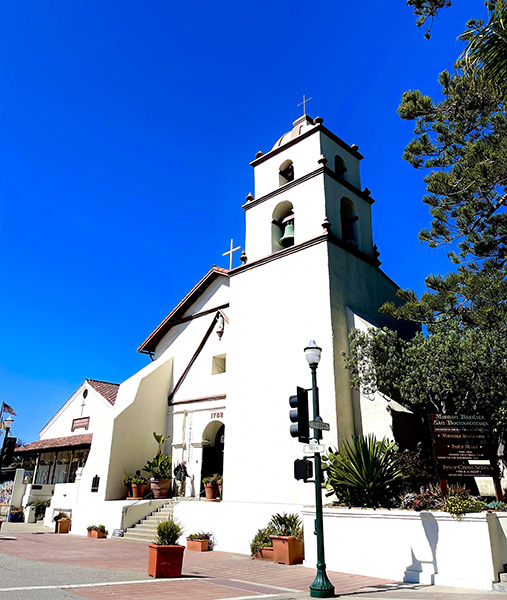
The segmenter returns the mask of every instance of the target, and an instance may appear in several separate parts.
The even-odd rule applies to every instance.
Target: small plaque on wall
[[[83,428],[88,431],[90,418],[86,417],[87,418],[78,418],[73,420],[72,425],[72,431],[75,431],[76,429]]]

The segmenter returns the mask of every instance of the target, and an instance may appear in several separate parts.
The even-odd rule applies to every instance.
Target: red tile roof
[[[219,276],[224,275],[228,278],[229,270],[214,265],[210,270],[183,299],[138,348],[138,353],[145,353],[149,354],[155,351],[155,347],[162,338],[170,329],[173,325],[173,321],[177,320],[211,283]]]
[[[40,440],[34,442],[24,446],[15,449],[15,453],[28,452],[35,452],[45,450],[52,450],[77,447],[80,446],[90,446],[92,441],[93,434],[81,434],[83,435],[78,435]]]
[[[118,384],[102,381],[90,379],[84,380],[96,391],[106,399],[110,404],[114,406],[120,384]]]

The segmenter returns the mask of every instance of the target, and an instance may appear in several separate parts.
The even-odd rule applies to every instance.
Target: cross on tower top
[[[306,98],[306,97],[303,93],[303,101],[296,106],[300,107],[298,106],[303,106],[303,115],[306,115],[306,103],[312,99],[311,97],[307,99]]]
[[[223,252],[223,256],[230,255],[230,263],[229,270],[232,270],[233,260],[233,253],[241,249],[241,247],[239,246],[235,248],[233,248],[233,239],[231,239],[230,246],[230,250],[224,253]]]

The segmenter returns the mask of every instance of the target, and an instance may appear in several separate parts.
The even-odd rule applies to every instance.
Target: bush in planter
[[[507,511],[507,505],[505,502],[499,501],[493,501],[487,504],[487,509],[489,510],[502,511]]]
[[[274,535],[274,530],[271,524],[267,524],[269,525],[265,528],[260,529],[259,528],[250,545],[251,555],[252,557],[256,554],[261,552],[264,547],[273,547],[273,542],[269,535]]]
[[[303,539],[303,527],[299,515],[295,514],[278,513],[273,515],[269,524],[269,527],[273,530],[271,535],[286,536],[293,536],[299,539]]]
[[[331,452],[326,456],[322,457],[323,467],[326,477],[325,486],[329,491],[328,496],[334,493],[340,501],[349,506],[376,508],[380,507],[389,508],[396,504],[400,495],[404,481],[404,477],[399,465],[399,460],[396,455],[397,445],[385,438],[378,442],[373,434],[366,436],[353,436],[350,441],[346,441],[341,452]]]
[[[165,443],[169,438],[169,436],[163,436],[153,432],[153,436],[158,445],[158,449],[155,457],[144,466],[142,470],[149,473],[150,477],[156,479],[171,479],[172,475],[171,465],[172,467],[171,457],[162,450]]]
[[[213,533],[209,532],[201,532],[197,533],[188,535],[187,539],[194,540],[208,540],[208,547],[211,551],[214,547],[215,543],[215,539]]]
[[[34,516],[36,521],[42,520],[45,516],[46,508],[48,508],[50,504],[50,500],[45,500],[37,499],[27,504],[27,506],[33,506],[34,510]]]
[[[24,520],[24,516],[23,507],[21,506],[11,506],[9,516],[9,521],[12,522],[23,522]]]
[[[167,520],[160,522],[157,527],[157,539],[155,543],[157,545],[176,545],[179,538],[183,533],[183,529],[181,525],[178,521],[171,517]]]
[[[106,525],[100,524],[102,525],[91,525],[87,527],[87,531],[89,532],[96,531],[106,536],[108,535],[108,532],[105,526]]]

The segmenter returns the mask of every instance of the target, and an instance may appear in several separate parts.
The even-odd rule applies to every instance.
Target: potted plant
[[[270,524],[274,531],[270,536],[273,542],[274,562],[289,565],[295,564],[303,562],[304,554],[303,529],[300,517],[296,514],[288,514],[285,513],[273,515]]]
[[[259,529],[253,539],[250,546],[251,554],[252,558],[273,561],[274,559],[273,541],[270,536],[274,533],[273,525],[269,524],[266,528]]]
[[[123,487],[127,490],[127,499],[132,497],[132,487],[131,485],[133,477],[132,475],[125,474],[122,478],[121,482]]]
[[[182,534],[182,528],[179,522],[172,518],[160,522],[157,527],[157,539],[155,543],[149,544],[149,560],[148,575],[157,578],[180,577],[182,571],[183,555],[185,547],[176,543]]]
[[[150,474],[150,482],[152,491],[155,498],[167,498],[170,490],[172,473],[171,468],[171,457],[163,451],[163,447],[169,436],[165,436],[159,435],[153,432],[153,436],[158,445],[158,449],[154,458],[146,464],[142,470]]]
[[[11,522],[23,522],[24,520],[24,511],[23,507],[19,506],[11,506],[8,521]]]
[[[55,523],[55,533],[68,533],[71,525],[71,521],[70,516],[64,512],[60,512],[52,518]]]
[[[216,474],[209,477],[204,477],[203,480],[205,491],[206,501],[212,501],[216,499],[218,495],[218,485],[216,479],[220,475]]]
[[[99,539],[100,538],[106,538],[108,534],[108,532],[106,529],[105,525],[100,524],[102,525],[91,525],[87,527],[88,535],[88,537],[93,538]]]
[[[223,483],[223,476],[219,474],[216,474],[215,476],[215,480],[218,486],[219,494],[220,499],[222,499]]]
[[[212,533],[200,532],[199,533],[191,534],[187,537],[187,548],[188,550],[201,552],[213,550],[215,543],[214,537]]]

